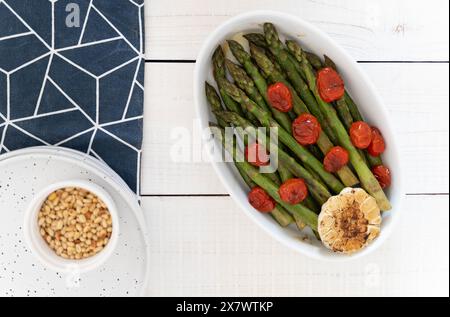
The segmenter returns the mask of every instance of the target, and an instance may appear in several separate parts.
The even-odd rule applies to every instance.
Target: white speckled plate
[[[87,155],[71,150],[49,147],[40,147],[16,151],[0,157],[0,213],[2,217],[0,224],[0,296],[135,296],[143,295],[147,287],[148,277],[148,249],[145,219],[136,196],[125,184],[115,172],[102,163]],[[24,241],[22,229],[24,212],[30,199],[44,186],[71,178],[91,180],[105,188],[114,198],[118,208],[121,221],[120,240],[114,256],[102,267],[96,271],[80,275],[63,275],[46,269],[34,258]]]

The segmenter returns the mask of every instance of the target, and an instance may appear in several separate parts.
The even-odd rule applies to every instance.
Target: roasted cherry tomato
[[[287,203],[293,205],[298,204],[302,202],[307,198],[308,194],[308,189],[303,179],[291,179],[282,184],[279,190],[279,194],[282,200]]]
[[[345,92],[345,85],[343,80],[339,74],[333,69],[329,67],[326,67],[317,72],[317,85],[319,93],[323,101],[328,102],[332,102],[340,99],[344,96]]]
[[[259,187],[254,187],[251,191],[248,196],[249,203],[257,210],[263,213],[268,213],[272,212],[275,208],[276,207],[276,203],[274,199],[267,194],[263,189]]]
[[[379,129],[373,127],[372,130],[372,141],[368,149],[369,154],[375,157],[377,157],[384,153],[386,149],[386,146],[384,138],[381,133]]]
[[[292,99],[292,95],[288,87],[284,84],[279,82],[272,85],[268,88],[268,98],[270,102],[272,107],[282,112],[288,112],[292,109],[293,105]]]
[[[343,148],[339,146],[335,146],[337,147],[332,148],[327,154],[324,160],[324,164],[325,170],[331,173],[335,173],[342,169],[344,166],[348,164],[349,160],[349,155],[347,151]]]
[[[382,165],[373,168],[372,171],[375,176],[383,189],[390,187],[392,183],[392,179],[390,170],[386,167]]]
[[[315,144],[318,140],[322,131],[321,126],[317,119],[313,115],[309,114],[302,114],[293,122],[292,126],[293,136],[301,145],[305,146]]]
[[[354,146],[360,149],[365,149],[369,147],[372,142],[372,130],[370,126],[366,123],[362,121],[358,121],[358,122],[353,123],[350,129],[350,134],[351,140]]]
[[[245,148],[245,157],[246,161],[256,167],[267,166],[270,164],[270,157],[267,152],[265,148],[257,143],[252,143],[254,144],[251,144]]]

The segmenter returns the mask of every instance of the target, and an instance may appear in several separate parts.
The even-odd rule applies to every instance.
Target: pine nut
[[[105,204],[95,195],[83,189],[77,188],[65,188],[57,191],[50,194],[40,210],[37,221],[39,228],[39,233],[56,254],[66,259],[81,260],[93,256],[102,251],[109,242],[112,234],[113,226],[112,218]]]

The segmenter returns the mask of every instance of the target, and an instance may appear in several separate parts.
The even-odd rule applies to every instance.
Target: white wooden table
[[[362,295],[386,296],[395,295],[449,295],[449,69],[449,21],[447,0],[414,1],[408,0],[227,0],[148,0],[146,5],[147,58],[146,72],[145,139],[142,164],[142,185],[143,205],[150,229],[151,277],[148,296],[279,296]],[[204,163],[175,163],[170,160],[171,132],[176,126],[191,130],[195,116],[192,93],[192,78],[195,59],[202,42],[213,29],[232,16],[253,9],[273,9],[292,13],[313,23],[328,33],[359,61],[375,83],[395,122],[405,165],[407,197],[402,220],[396,231],[383,247],[368,257],[351,263],[335,264],[318,262],[295,253],[273,240],[247,218],[227,194],[209,165]]]

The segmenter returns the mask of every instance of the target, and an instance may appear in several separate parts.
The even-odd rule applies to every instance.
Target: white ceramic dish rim
[[[85,180],[74,179],[52,184],[42,189],[31,201],[24,217],[24,225],[23,227],[25,239],[33,253],[43,265],[52,270],[59,272],[71,272],[76,271],[81,273],[85,273],[96,269],[105,263],[111,256],[116,248],[120,231],[120,224],[116,206],[109,193],[96,184]],[[68,187],[85,189],[100,198],[106,205],[111,216],[113,224],[113,230],[110,240],[104,249],[94,256],[81,260],[73,260],[65,259],[57,255],[48,245],[40,235],[37,221],[40,210],[47,197],[53,192],[59,189],[69,188]]]
[[[361,109],[364,115],[373,112],[369,107],[377,111],[376,117],[370,115],[368,119],[380,127],[389,143],[387,154],[388,158],[388,164],[395,173],[392,188],[389,195],[394,209],[384,216],[384,223],[380,237],[362,251],[351,256],[336,254],[322,248],[315,247],[306,243],[301,243],[275,224],[270,218],[263,219],[249,204],[244,193],[242,181],[238,179],[234,168],[214,161],[213,155],[209,153],[214,169],[227,190],[243,211],[263,229],[278,241],[296,251],[315,259],[329,261],[347,261],[357,259],[370,254],[381,246],[390,235],[400,216],[401,207],[404,194],[402,182],[403,178],[400,163],[400,158],[393,128],[387,111],[369,78],[349,55],[326,34],[311,24],[297,17],[284,13],[272,11],[255,11],[233,17],[217,28],[206,40],[198,56],[194,74],[194,99],[202,130],[208,128],[208,122],[212,119],[204,93],[204,83],[210,76],[210,60],[213,52],[217,45],[237,33],[244,31],[253,31],[258,27],[261,31],[262,23],[270,21],[276,25],[281,34],[290,34],[284,31],[284,26],[288,25],[314,39],[314,46],[305,35],[297,36],[307,48],[316,53],[326,54],[336,61],[342,75],[346,81],[348,89],[357,102],[361,100],[365,101]],[[386,215],[389,220],[386,226]]]
[[[138,196],[130,189],[119,175],[107,165],[100,161],[84,153],[71,149],[61,147],[49,146],[38,146],[14,151],[0,155],[0,162],[22,155],[45,155],[62,156],[66,159],[73,161],[81,162],[87,165],[91,168],[99,170],[111,179],[106,181],[119,192],[122,193],[122,197],[129,205],[140,226],[146,248],[146,255],[147,263],[150,255],[147,224],[141,208],[138,202]],[[148,264],[147,266],[144,277],[144,281],[140,291],[140,296],[144,296],[149,285],[149,278],[150,274]]]

